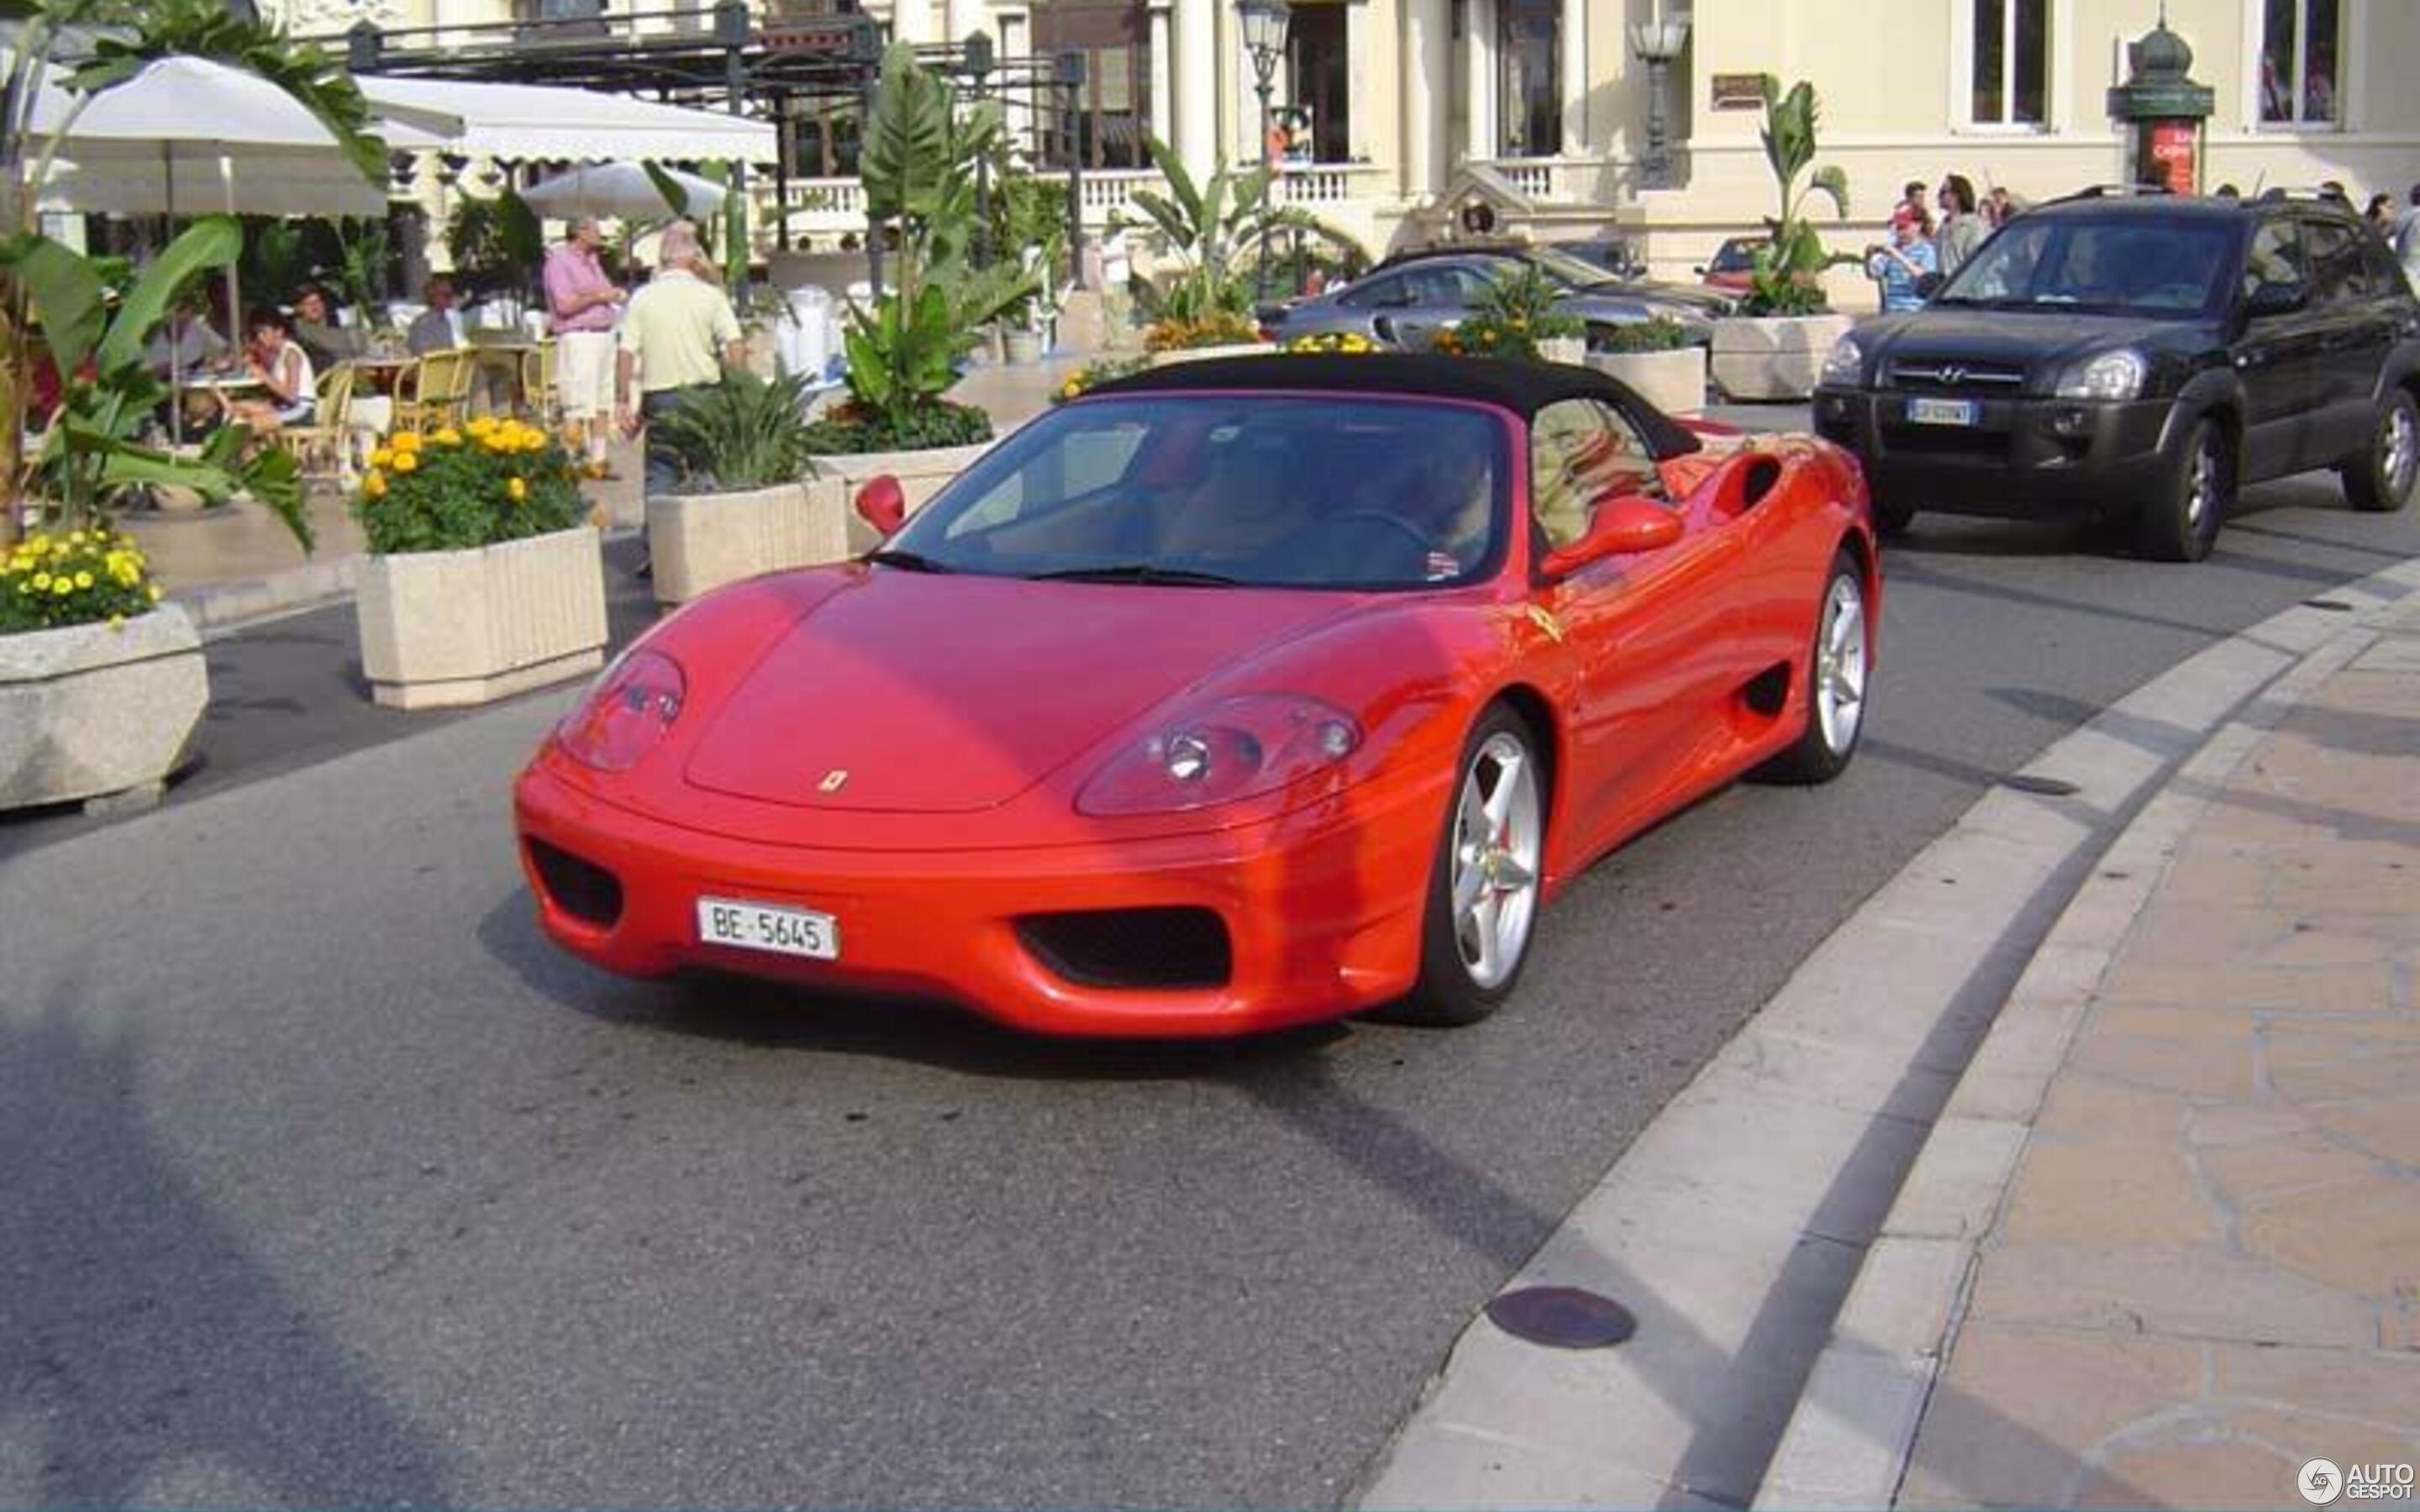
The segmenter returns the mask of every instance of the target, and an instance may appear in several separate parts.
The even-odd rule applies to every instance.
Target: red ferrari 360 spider
[[[1607,378],[1571,366],[1387,355],[1207,360],[1113,381],[1017,430],[899,528],[897,486],[870,485],[860,510],[897,532],[860,562],[768,576],[709,594],[644,635],[552,733],[516,787],[520,848],[548,933],[586,961],[638,977],[710,967],[845,989],[944,996],[1017,1026],[1063,1033],[1226,1035],[1383,1007],[1425,1022],[1466,1023],[1491,1011],[1516,985],[1541,905],[1595,857],[1694,798],[1747,772],[1822,782],[1850,761],[1865,714],[1880,584],[1864,481],[1847,454],[1807,438],[1716,451]]]

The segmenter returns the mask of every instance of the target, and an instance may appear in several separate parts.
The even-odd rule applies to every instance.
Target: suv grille
[[[2024,367],[2002,363],[1946,361],[1894,361],[1887,368],[1888,382],[1893,388],[1929,392],[1950,392],[1970,389],[2007,393],[2021,389],[2026,377]]]

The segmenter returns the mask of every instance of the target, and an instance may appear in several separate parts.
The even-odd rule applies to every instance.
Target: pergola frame
[[[353,73],[491,83],[536,84],[633,96],[770,120],[777,127],[776,245],[789,250],[790,126],[800,102],[851,101],[870,119],[884,44],[881,24],[848,0],[832,0],[803,14],[756,17],[743,0],[720,0],[710,13],[665,9],[611,15],[387,29],[365,20],[339,36],[313,39],[341,51]],[[1023,96],[1029,108],[1047,107],[1060,89],[1074,96],[1085,80],[1084,55],[995,57],[985,36],[913,48],[919,62],[970,85],[979,97]],[[1080,152],[1068,153],[1070,256],[1078,269],[1082,250]],[[881,237],[869,222],[867,246],[875,285],[881,285]],[[734,193],[745,193],[745,166],[735,164]]]

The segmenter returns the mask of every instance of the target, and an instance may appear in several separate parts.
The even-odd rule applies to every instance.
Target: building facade
[[[1685,277],[1723,238],[1755,229],[1776,197],[1760,146],[1756,75],[1812,82],[1823,102],[1821,159],[1847,171],[1853,204],[1835,248],[1875,240],[1903,183],[1956,173],[2031,200],[2133,177],[2127,130],[2108,116],[2107,91],[2128,78],[2127,47],[2159,21],[2162,0],[1293,0],[1285,53],[1271,83],[1286,194],[1379,252],[1472,233],[1626,241],[1659,273]],[[934,43],[985,31],[1001,55],[1085,54],[1085,85],[1071,108],[1019,108],[1011,120],[1044,164],[1081,162],[1085,215],[1098,224],[1150,178],[1145,139],[1167,140],[1196,173],[1270,150],[1233,0],[863,0],[893,39]],[[2194,79],[2215,91],[2195,164],[2201,186],[2310,186],[2330,178],[2402,198],[2420,174],[2420,0],[2165,0],[2166,24],[2192,48]],[[365,17],[390,26],[448,26],[595,9],[597,0],[283,0],[296,32],[334,32]],[[838,108],[793,123],[791,175],[816,208],[793,224],[836,235],[855,223],[853,112]],[[646,0],[665,26],[706,26],[708,0]],[[1657,23],[1670,23],[1660,110],[1652,63]],[[750,0],[754,8],[810,4],[814,0]]]

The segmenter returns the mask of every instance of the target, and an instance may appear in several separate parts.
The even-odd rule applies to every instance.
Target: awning
[[[736,160],[756,164],[778,162],[777,133],[772,124],[716,112],[662,105],[628,97],[566,88],[359,74],[355,80],[375,114],[418,112],[422,119],[449,116],[461,121],[460,132],[443,145],[450,150],[512,160],[631,161],[675,162]]]

